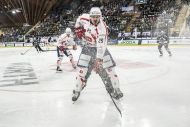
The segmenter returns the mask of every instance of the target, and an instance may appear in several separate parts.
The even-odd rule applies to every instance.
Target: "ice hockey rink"
[[[1,48],[0,51],[0,121],[0,127],[190,127],[190,46],[169,46],[173,56],[171,58],[163,47],[164,56],[160,58],[156,45],[152,46],[109,46],[108,48],[117,64],[116,71],[118,75],[120,84],[121,91],[124,93],[124,97],[120,100],[114,100],[122,113],[122,118],[114,105],[99,76],[93,72],[88,81],[87,87],[82,91],[78,100],[73,104],[72,99],[72,92],[75,87],[75,79],[78,71],[73,69],[67,57],[64,57],[61,67],[62,67],[63,71],[62,73],[55,73],[57,57],[56,51],[52,51],[39,53],[33,48],[24,55],[20,55],[30,48]],[[76,64],[81,50],[79,46],[77,51],[72,51]]]

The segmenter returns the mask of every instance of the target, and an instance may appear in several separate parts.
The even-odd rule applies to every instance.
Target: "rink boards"
[[[108,45],[126,46],[131,45],[135,46],[142,45],[153,45],[157,44],[157,40],[155,39],[135,39],[133,40],[108,40]],[[0,42],[0,48],[7,47],[30,47],[34,45],[32,43],[18,42]],[[190,39],[184,38],[173,38],[169,40],[169,44],[176,45],[189,45],[190,43]],[[49,45],[51,47],[56,47],[57,43],[58,42],[50,42]],[[40,43],[41,48],[42,47],[46,45],[44,43]],[[75,43],[78,44],[78,42]]]

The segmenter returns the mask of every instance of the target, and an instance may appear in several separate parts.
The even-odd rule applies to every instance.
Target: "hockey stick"
[[[117,106],[110,93],[109,94],[116,108],[119,112],[122,118],[122,114],[120,110]]]
[[[33,46],[25,52],[23,53],[20,54],[23,55],[29,51]]]

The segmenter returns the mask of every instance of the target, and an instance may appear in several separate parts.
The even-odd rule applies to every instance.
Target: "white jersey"
[[[64,34],[60,35],[58,39],[58,46],[63,46],[63,48],[68,48],[69,45],[75,45],[74,41],[73,40],[73,36],[71,35],[68,36],[65,32]]]
[[[80,16],[79,16],[76,22],[75,27],[76,28],[80,26],[84,29],[85,33],[85,40],[87,41],[86,44],[87,46],[92,47],[97,47],[97,58],[102,58],[106,49],[107,45],[107,40],[108,32],[106,24],[102,19],[100,19],[100,23],[96,26],[92,24],[91,25],[90,18],[89,14],[84,14]]]
[[[46,43],[48,43],[48,38],[47,37],[43,37],[42,39],[41,37],[41,42],[45,44]]]

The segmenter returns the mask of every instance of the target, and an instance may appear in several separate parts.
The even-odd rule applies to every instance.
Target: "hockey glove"
[[[64,50],[63,46],[59,46],[59,50],[62,51]]]
[[[96,74],[100,72],[100,69],[101,71],[103,67],[102,62],[103,64],[103,59],[97,58],[95,61],[94,66],[94,70],[96,73]]]
[[[80,25],[79,27],[75,28],[75,32],[77,36],[81,41],[84,36],[85,31],[83,29]]]
[[[77,50],[77,46],[75,45],[73,45],[73,50]]]

